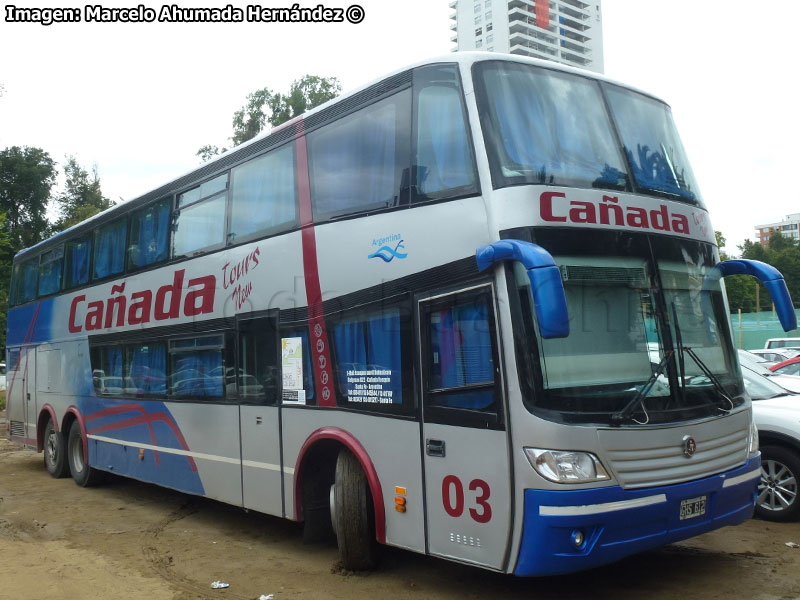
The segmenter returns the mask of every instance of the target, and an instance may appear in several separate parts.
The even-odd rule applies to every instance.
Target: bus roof
[[[457,63],[467,70],[476,62],[500,60],[528,64],[603,81],[643,94],[664,103],[659,97],[596,73],[549,61],[523,56],[490,52],[474,52],[456,52],[412,63],[346,92],[286,122],[260,134],[236,147],[173,179],[163,185],[140,196],[113,206],[51,237],[21,251],[14,257],[14,264],[48,246],[57,244],[73,235],[81,233],[158,199],[162,199],[189,188],[198,183],[225,171],[257,154],[276,143],[268,141],[284,132],[287,141],[294,137],[289,130],[301,119],[306,120],[371,89],[381,83],[406,74],[419,67],[434,64]]]

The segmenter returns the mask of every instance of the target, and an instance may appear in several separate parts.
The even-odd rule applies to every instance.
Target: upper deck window
[[[436,65],[415,70],[414,78],[416,105],[415,151],[414,155],[415,191],[414,201],[458,196],[477,192],[477,181],[472,150],[456,65]]]
[[[492,170],[493,186],[497,188],[520,184],[540,184],[617,189],[628,189],[628,179],[623,159],[619,152],[598,83],[589,79],[557,71],[515,63],[488,61],[475,64],[475,83],[485,140]]]
[[[700,202],[699,190],[687,157],[673,122],[670,108],[661,102],[640,94],[609,85],[605,87],[610,107],[620,133],[637,188],[645,191],[678,196],[680,200],[696,203]]]
[[[89,279],[89,272],[92,238],[87,236],[86,238],[67,242],[65,251],[66,265],[64,276],[64,288],[68,289],[88,283]]]
[[[38,295],[43,296],[58,292],[61,288],[62,267],[64,252],[64,247],[63,245],[42,254],[40,260],[39,272]]]
[[[262,234],[276,233],[291,227],[296,223],[297,217],[295,174],[295,144],[291,143],[246,163],[234,169],[232,173],[231,198],[231,223],[228,242],[235,243]]]
[[[38,259],[34,259],[14,266],[13,275],[13,280],[14,284],[12,287],[13,304],[22,304],[36,298],[37,291],[38,271]]]
[[[170,217],[170,200],[166,199],[133,213],[131,220],[131,233],[128,250],[129,256],[129,268],[139,268],[166,260],[168,253],[168,241]]]
[[[224,244],[227,185],[228,177],[226,173],[178,196],[176,218],[172,251],[173,256],[187,255],[202,250],[209,250]]]
[[[409,167],[410,143],[411,91],[404,90],[336,121],[308,135],[309,160],[312,200],[315,221],[323,221],[341,215],[396,206],[400,204],[403,175]]]
[[[125,249],[127,229],[127,221],[124,217],[97,229],[94,236],[94,260],[93,279],[97,280],[122,273],[125,265]]]

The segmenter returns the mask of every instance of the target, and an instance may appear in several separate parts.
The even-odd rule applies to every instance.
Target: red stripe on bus
[[[88,432],[93,435],[100,433],[136,426],[142,424],[147,424],[149,428],[152,423],[157,421],[165,423],[172,431],[180,444],[182,449],[188,452],[190,450],[180,430],[169,415],[163,412],[156,412],[152,413],[145,413],[141,416],[135,417],[112,423],[92,429]],[[192,456],[186,456],[192,470],[197,473],[197,466]],[[123,442],[126,440],[119,440]]]
[[[127,403],[96,412],[86,417],[86,421],[122,414],[126,412],[137,412],[143,415],[147,414],[144,408],[140,405],[133,403]],[[157,445],[156,439],[153,427],[151,422],[147,422],[148,428],[152,445]],[[158,450],[154,450],[154,458],[156,465],[160,466],[160,456]]]
[[[323,315],[322,295],[317,258],[317,252],[315,232],[313,221],[306,140],[304,133],[304,123],[301,119],[297,124],[297,130],[300,134],[296,140],[299,210],[300,216],[305,285],[309,315],[309,345],[318,406],[336,406],[336,399],[333,390],[332,366],[327,329]]]
[[[295,520],[301,521],[303,517],[302,490],[303,462],[308,450],[317,442],[324,439],[336,440],[348,448],[358,459],[366,475],[371,494],[374,507],[376,540],[380,543],[386,543],[386,527],[384,506],[381,485],[374,466],[367,452],[357,439],[351,433],[336,427],[323,427],[313,432],[307,439],[300,450],[296,463],[294,476],[294,504]]]

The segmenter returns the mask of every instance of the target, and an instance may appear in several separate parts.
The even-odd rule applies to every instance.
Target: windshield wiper
[[[631,417],[637,404],[642,403],[645,398],[652,388],[658,378],[663,372],[674,352],[671,350],[665,353],[658,365],[646,382],[638,391],[634,397],[619,411],[612,414],[610,418],[612,426],[619,426]],[[643,403],[641,408],[644,410]]]
[[[721,403],[717,403],[719,409],[727,413],[734,408],[734,403],[725,391],[721,383],[717,377],[697,355],[691,347],[687,346],[683,346],[681,330],[679,324],[675,304],[673,301],[672,309],[677,346],[678,351],[680,378],[679,376],[681,398],[682,404],[685,405],[685,392],[686,382],[685,371],[684,352],[689,355],[698,366],[706,377],[710,380],[713,386],[720,396],[729,403],[730,408],[724,408]]]
[[[698,366],[706,377],[709,379],[721,398],[727,401],[730,406],[731,407],[727,408],[717,402],[719,409],[727,413],[734,408],[735,405],[733,401],[727,394],[718,378],[697,355],[691,347],[686,346],[681,348],[681,350],[686,352]],[[686,385],[684,381],[682,385]]]

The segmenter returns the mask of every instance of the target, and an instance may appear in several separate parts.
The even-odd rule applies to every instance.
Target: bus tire
[[[348,449],[341,449],[338,455],[336,466],[334,489],[334,529],[336,533],[341,563],[345,569],[354,571],[374,569],[377,564],[379,556],[375,530],[374,508],[367,478],[357,458]]]
[[[800,454],[790,449],[779,446],[765,446],[761,448],[762,458],[762,471],[755,508],[755,514],[760,518],[771,521],[782,522],[796,520],[800,514],[800,500],[797,496],[800,478]]]
[[[55,429],[52,419],[48,419],[47,423],[44,430],[43,443],[44,466],[53,478],[63,478],[69,475],[69,466],[67,462],[65,442],[63,434]]]
[[[71,425],[67,441],[67,455],[70,473],[76,484],[82,487],[89,487],[97,484],[102,479],[102,473],[96,469],[89,466],[84,453],[83,437],[79,423],[76,419]]]

